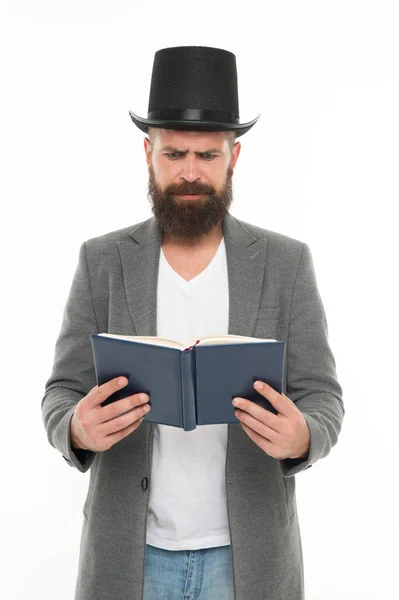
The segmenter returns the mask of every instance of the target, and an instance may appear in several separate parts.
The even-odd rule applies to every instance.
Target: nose
[[[188,153],[182,162],[182,166],[181,177],[187,181],[192,182],[196,181],[199,177],[198,167],[197,160],[195,156]]]

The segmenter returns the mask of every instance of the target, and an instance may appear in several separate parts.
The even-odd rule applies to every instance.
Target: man
[[[149,193],[154,218],[83,242],[56,346],[54,364],[41,405],[49,441],[69,463],[83,473],[90,469],[90,482],[85,504],[75,600],[195,599],[202,600],[302,600],[304,596],[303,560],[295,497],[295,475],[328,454],[337,441],[344,415],[341,388],[336,377],[335,362],[327,340],[327,322],[317,287],[310,251],[305,243],[234,218],[229,212],[232,199],[232,177],[242,145],[234,140],[256,123],[239,124],[235,55],[224,50],[204,47],[178,47],[159,50],[155,55],[147,120],[130,113],[135,124],[150,136],[143,141],[149,173]],[[136,394],[103,407],[101,403],[126,382],[117,378],[97,387],[90,338],[97,331],[131,335],[158,335],[187,343],[196,336],[227,333],[284,340],[287,351],[282,394],[265,384],[259,391],[276,407],[276,415],[243,398],[237,406],[238,424],[201,426],[190,432],[144,421],[149,397]]]

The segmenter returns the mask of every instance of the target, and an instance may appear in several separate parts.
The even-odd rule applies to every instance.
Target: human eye
[[[209,153],[203,153],[202,156],[204,159],[209,161],[213,160],[216,156],[215,154]]]
[[[173,160],[180,157],[181,155],[181,153],[179,152],[171,152],[169,153],[165,153],[166,156],[172,160]]]

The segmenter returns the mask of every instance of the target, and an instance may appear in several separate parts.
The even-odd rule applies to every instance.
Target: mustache
[[[185,195],[194,194],[192,195],[201,194],[214,194],[214,188],[210,186],[206,186],[202,184],[194,182],[192,183],[186,182],[179,185],[171,185],[166,188],[165,193],[168,194]]]

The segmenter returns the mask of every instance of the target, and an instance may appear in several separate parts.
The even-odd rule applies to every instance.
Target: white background
[[[329,337],[344,395],[346,414],[341,435],[330,455],[296,477],[298,506],[304,554],[307,600],[387,600],[398,598],[398,472],[397,227],[399,136],[398,10],[396,1],[347,1],[214,2],[170,2],[137,4],[124,0],[13,1],[0,7],[1,104],[1,171],[2,344],[7,360],[2,376],[2,451],[1,538],[8,565],[0,580],[0,597],[10,599],[71,600],[74,594],[83,505],[90,476],[68,466],[59,452],[49,445],[41,418],[41,400],[52,365],[54,349],[81,242],[151,217],[142,134],[131,121],[127,110],[146,117],[153,56],[158,48],[180,45],[210,45],[232,50],[237,56],[241,123],[262,115],[253,129],[241,138],[242,149],[234,175],[235,196],[230,213],[239,218],[305,241],[310,246],[329,327]]]

